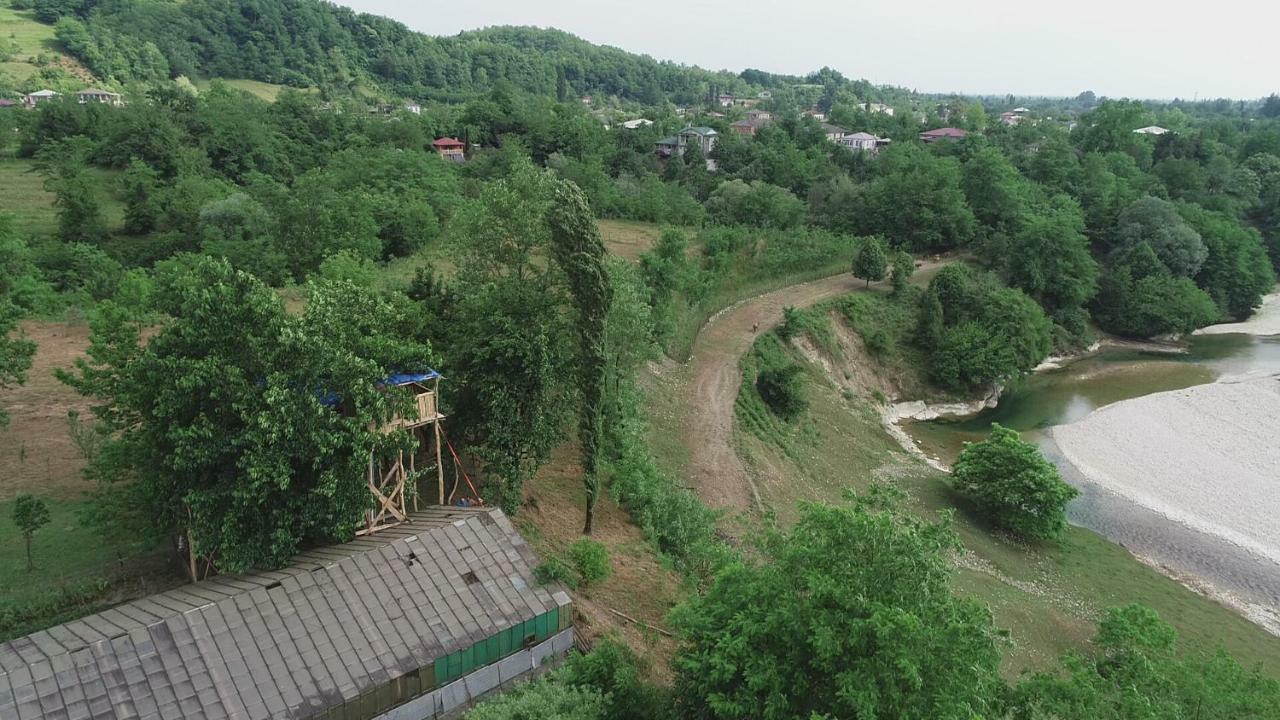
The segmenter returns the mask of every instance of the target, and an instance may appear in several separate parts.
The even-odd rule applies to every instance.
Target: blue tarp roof
[[[443,377],[436,371],[430,369],[420,373],[394,373],[377,382],[379,386],[386,386],[397,387],[411,383],[428,381]],[[341,404],[341,396],[335,392],[317,391],[317,397],[321,404],[330,407],[336,407]]]
[[[441,377],[439,373],[429,369],[425,372],[421,373],[400,373],[392,374],[383,379],[380,383],[384,385],[398,386],[416,382],[421,382],[435,379]]]

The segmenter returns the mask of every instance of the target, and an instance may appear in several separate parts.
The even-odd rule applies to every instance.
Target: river
[[[1280,337],[1257,337],[1235,333],[1190,337],[1186,354],[1174,355],[1123,349],[1106,349],[1060,368],[1035,374],[1008,388],[996,407],[964,421],[905,422],[902,426],[928,455],[952,464],[966,441],[982,440],[994,421],[1023,432],[1024,438],[1038,443],[1047,457],[1060,467],[1066,480],[1081,490],[1081,495],[1067,507],[1071,522],[1095,531],[1180,580],[1231,605],[1271,631],[1280,635],[1280,565],[1221,537],[1171,520],[1161,513],[1128,500],[1092,482],[1064,460],[1047,429],[1085,419],[1093,410],[1124,400],[1238,377],[1280,374]]]

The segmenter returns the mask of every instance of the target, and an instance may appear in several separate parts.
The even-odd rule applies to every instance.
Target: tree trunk
[[[25,537],[27,564],[27,572],[32,572],[34,568],[31,549],[32,540],[32,536],[28,534]]]
[[[595,505],[598,492],[598,479],[593,477],[586,480],[587,490],[585,520],[583,531],[583,535],[591,535],[593,530],[594,512]]]

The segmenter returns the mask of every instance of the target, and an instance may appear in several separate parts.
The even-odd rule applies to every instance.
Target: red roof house
[[[956,128],[945,127],[923,132],[919,135],[920,140],[926,143],[931,143],[940,140],[954,140],[966,138],[968,133],[964,130]]]
[[[434,150],[443,158],[456,161],[461,161],[465,159],[465,143],[455,138],[449,137],[436,139],[432,145]]]

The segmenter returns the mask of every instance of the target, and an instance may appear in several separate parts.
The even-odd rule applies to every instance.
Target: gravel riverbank
[[[1273,376],[1220,382],[1123,401],[1099,409],[1081,421],[1055,428],[1050,432],[1058,462],[1069,466],[1063,473],[1086,490],[1099,489],[1124,499],[1147,514],[1154,513],[1194,531],[1181,536],[1197,548],[1174,548],[1167,538],[1137,551],[1150,561],[1178,573],[1193,574],[1216,587],[1215,595],[1247,595],[1249,604],[1269,606],[1272,612],[1280,611],[1276,589],[1280,584],[1280,446],[1274,440],[1280,436],[1280,378]],[[1205,567],[1186,567],[1179,557],[1220,557],[1220,562],[1197,563]],[[1231,577],[1214,577],[1213,566],[1218,564],[1250,569],[1233,572]],[[1195,543],[1196,536],[1211,538],[1212,542]]]
[[[1193,334],[1200,335],[1225,334],[1237,333],[1263,336],[1280,335],[1280,291],[1264,297],[1262,305],[1253,315],[1243,322],[1218,324],[1199,329]]]

